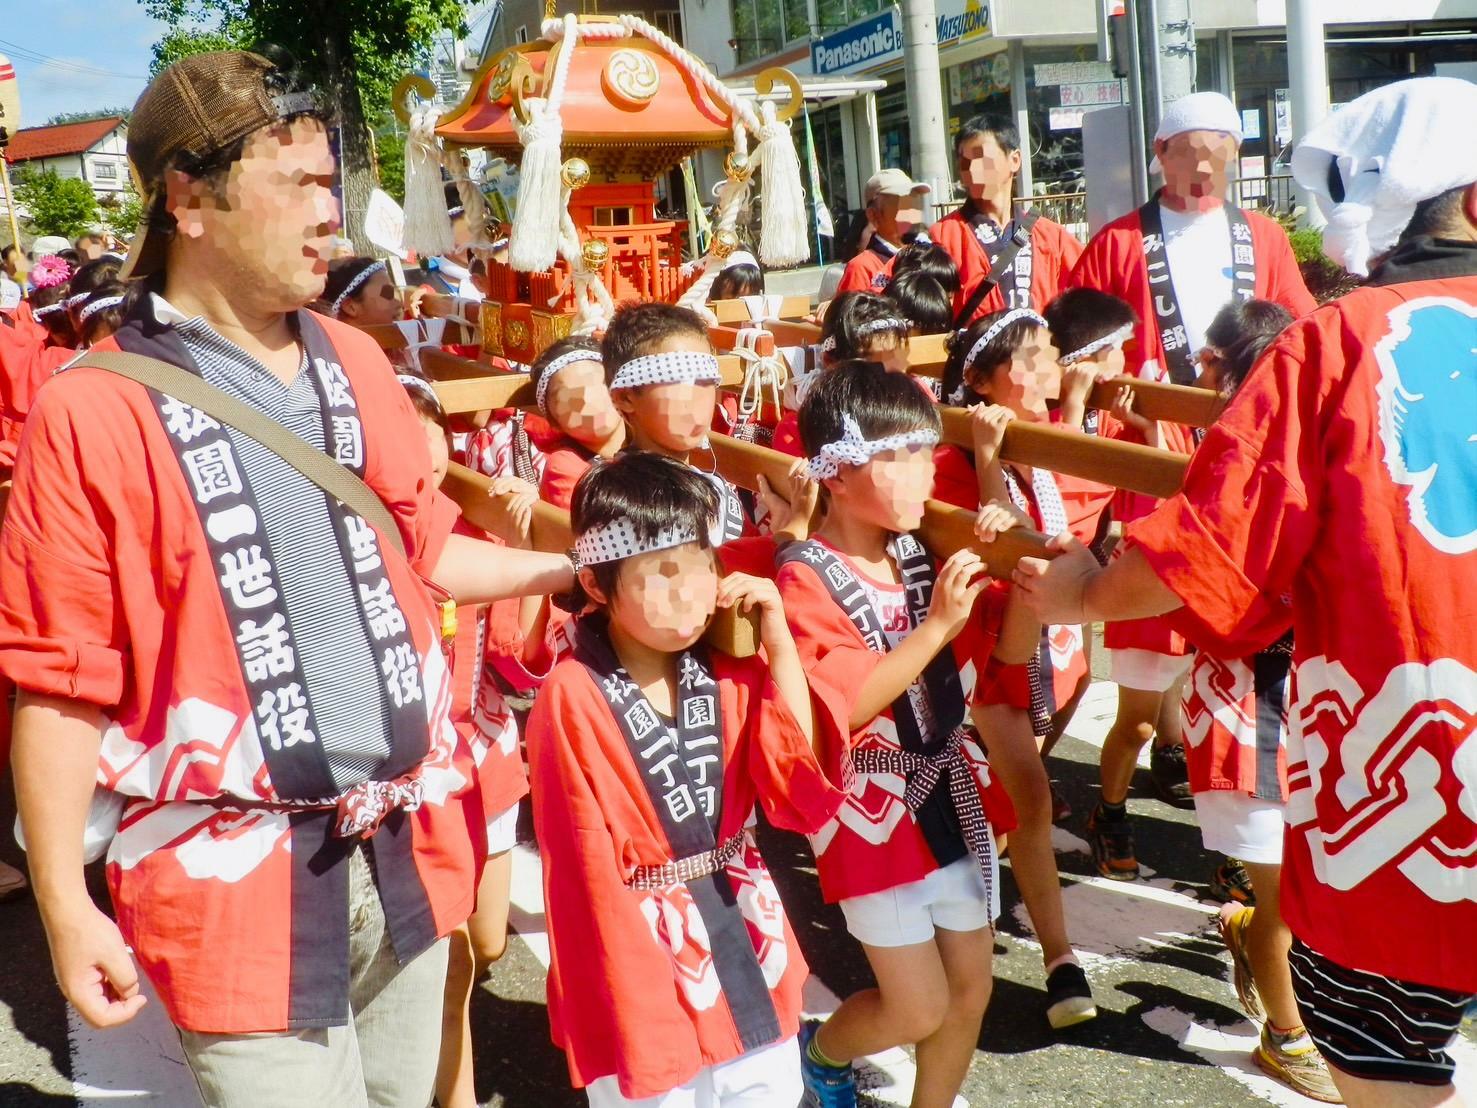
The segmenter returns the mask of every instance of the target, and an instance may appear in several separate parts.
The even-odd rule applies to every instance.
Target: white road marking
[[[1266,1075],[1251,1057],[1260,1036],[1258,1029],[1244,1019],[1229,1025],[1196,1022],[1189,1014],[1172,1007],[1157,1007],[1143,1014],[1144,1024],[1175,1040],[1185,1050],[1215,1065],[1260,1098],[1285,1108],[1315,1108],[1321,1103],[1304,1096]],[[1459,1036],[1451,1049],[1457,1063],[1455,1082],[1457,1090],[1466,1103],[1473,1103],[1477,1095],[1477,1046]]]
[[[81,1108],[109,1108],[120,1103],[162,1105],[172,1108],[198,1108],[201,1102],[183,1054],[178,1035],[151,985],[142,977],[142,987],[149,1000],[135,1018],[123,1026],[102,1030],[91,1028],[69,1004],[67,1011],[68,1035],[71,1058],[73,1092]]]

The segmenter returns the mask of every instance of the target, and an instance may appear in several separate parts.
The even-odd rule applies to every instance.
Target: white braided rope
[[[846,414],[843,418],[843,437],[822,446],[818,454],[807,461],[807,472],[812,479],[819,480],[835,476],[843,465],[863,465],[880,453],[915,446],[932,446],[938,443],[939,435],[935,430],[923,429],[871,439],[865,438],[858,424],[852,416]]]
[[[771,401],[777,411],[782,409],[782,397],[789,378],[789,366],[785,359],[775,354],[761,356],[756,349],[759,339],[771,335],[766,329],[756,328],[740,328],[733,352],[744,362],[745,374],[738,401],[738,421],[740,425],[750,422],[759,414],[767,389]]]

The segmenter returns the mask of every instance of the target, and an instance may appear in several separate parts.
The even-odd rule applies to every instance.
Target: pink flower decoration
[[[49,255],[37,260],[31,271],[31,281],[34,287],[40,289],[55,287],[69,281],[74,271],[66,260],[54,255]]]

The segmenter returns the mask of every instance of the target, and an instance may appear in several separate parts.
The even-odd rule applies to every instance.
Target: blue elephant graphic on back
[[[1380,431],[1392,480],[1409,488],[1408,500],[1412,524],[1436,549],[1455,554],[1477,550],[1477,307],[1451,298],[1427,297],[1402,305],[1390,313],[1391,332],[1375,346],[1382,379],[1377,387],[1380,401]]]

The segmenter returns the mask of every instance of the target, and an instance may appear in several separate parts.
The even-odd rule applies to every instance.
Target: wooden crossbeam
[[[500,517],[496,498],[489,495],[490,479],[458,464],[451,464],[440,490],[458,504],[464,517],[474,525],[490,531],[498,525]],[[704,637],[711,646],[739,658],[752,656],[759,651],[758,617],[730,609],[717,611]],[[541,501],[534,505],[530,529],[531,542],[535,549],[551,552],[565,552],[573,546],[574,538],[567,511]]]
[[[991,576],[1008,579],[1020,557],[1051,557],[1046,548],[1047,537],[1031,530],[1012,529],[987,545],[974,538],[974,512],[930,499],[920,531],[931,552],[944,559],[958,549],[971,548],[980,554]],[[789,471],[795,461],[793,457],[771,449],[714,433],[710,438],[719,473],[735,485],[757,491],[757,477],[762,474],[773,488],[787,488]]]
[[[1173,497],[1180,489],[1189,459],[1186,455],[1055,427],[1031,424],[1018,420],[1008,424],[999,454],[1002,461],[1045,469],[1160,498]],[[943,440],[969,450],[973,447],[970,411],[964,408],[941,406],[939,410],[943,426]]]
[[[433,386],[444,410],[448,415],[492,410],[509,407],[531,409],[536,406],[536,395],[528,374],[496,373],[488,371],[476,377],[434,380]]]
[[[485,378],[505,373],[489,363],[474,359],[470,359],[451,354],[439,349],[429,349],[422,352],[420,360],[422,368],[433,381],[443,381]]]
[[[409,344],[400,329],[395,324],[375,324],[358,328],[374,339],[382,350],[393,351],[405,349]],[[478,339],[474,331],[453,320],[448,320],[441,342],[460,345],[476,343]]]
[[[721,324],[753,322],[747,303],[741,299],[712,300],[707,305]],[[805,296],[785,296],[781,299],[779,315],[782,320],[798,320],[808,317],[812,310],[809,298]]]

